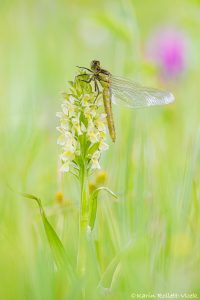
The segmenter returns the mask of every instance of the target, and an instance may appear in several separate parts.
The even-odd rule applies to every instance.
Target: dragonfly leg
[[[88,68],[79,66],[75,66],[81,69],[84,69],[88,71],[93,73],[93,71]]]
[[[80,75],[76,75],[76,77],[87,76],[85,75],[90,76],[93,74],[78,74]]]
[[[97,84],[95,80],[94,83],[95,92],[97,92]]]
[[[87,80],[80,80],[87,83],[90,83],[93,79],[94,81],[94,77],[93,76]],[[91,75],[92,75],[92,74],[91,73]]]
[[[93,74],[80,74],[75,76],[76,78],[78,77],[87,76],[85,75],[89,76],[93,76]]]
[[[97,94],[94,101],[95,103],[100,93],[99,87],[97,82],[95,79],[94,83],[95,87],[95,92],[97,92]]]

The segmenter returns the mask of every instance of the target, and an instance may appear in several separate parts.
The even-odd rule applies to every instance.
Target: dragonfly
[[[79,75],[88,75],[88,80],[81,80],[89,83],[94,82],[95,93],[97,92],[96,100],[100,94],[100,90],[99,85],[101,86],[102,92],[104,108],[106,115],[108,130],[111,138],[114,143],[116,139],[116,134],[113,115],[112,108],[112,103],[116,104],[120,104],[130,108],[138,108],[159,105],[165,105],[173,102],[175,98],[171,92],[143,86],[130,80],[125,78],[112,75],[110,72],[102,68],[99,60],[92,60],[89,68],[77,66],[77,67],[85,70],[90,73]]]

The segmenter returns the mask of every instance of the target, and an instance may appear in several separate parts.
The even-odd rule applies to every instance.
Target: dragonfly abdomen
[[[107,115],[106,117],[107,119],[108,128],[111,139],[112,139],[114,143],[116,138],[115,129],[113,116],[112,109],[111,98],[112,94],[111,93],[111,89],[108,87],[104,87],[103,90],[103,96],[104,108]]]

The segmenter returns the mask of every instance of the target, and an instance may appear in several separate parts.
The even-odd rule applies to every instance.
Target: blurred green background
[[[132,299],[135,293],[197,293],[200,298],[200,219],[200,76],[200,0],[171,0],[167,1],[149,0],[121,0],[81,1],[47,0],[40,1],[0,0],[0,135],[1,139],[0,158],[0,299],[81,299],[81,281],[76,277],[70,284],[66,276],[55,267],[36,203],[18,196],[17,191],[32,193],[41,197],[48,218],[63,242],[72,266],[76,267],[78,223],[79,185],[69,173],[62,178],[58,173],[58,155],[60,150],[56,143],[57,138],[55,113],[61,109],[62,93],[66,88],[68,80],[72,80],[76,74],[76,65],[89,66],[91,59],[99,59],[104,67],[114,74],[128,77],[143,84],[171,90],[177,100],[173,105],[131,111],[124,108],[114,107],[114,114],[117,131],[117,140],[114,145],[107,137],[111,148],[103,155],[101,164],[107,178],[105,184],[120,196],[117,201],[105,195],[99,199],[97,220],[93,237],[96,250],[90,256],[87,267],[87,280],[86,299]],[[100,178],[96,177],[91,178],[91,183]],[[62,191],[64,200],[57,193]]]

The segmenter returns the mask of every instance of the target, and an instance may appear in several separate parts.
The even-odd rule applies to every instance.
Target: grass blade
[[[92,194],[90,198],[90,212],[89,225],[91,229],[92,230],[93,230],[95,222],[97,209],[97,203],[98,195],[100,191],[105,191],[107,192],[115,198],[117,198],[117,197],[109,188],[105,187],[101,187],[96,189],[95,190]]]
[[[53,254],[57,266],[62,266],[66,260],[66,255],[64,247],[62,243],[57,234],[52,226],[49,222],[47,218],[44,210],[42,206],[41,200],[37,197],[31,194],[25,193],[20,193],[20,195],[26,198],[31,199],[36,201],[39,207],[46,235]]]

